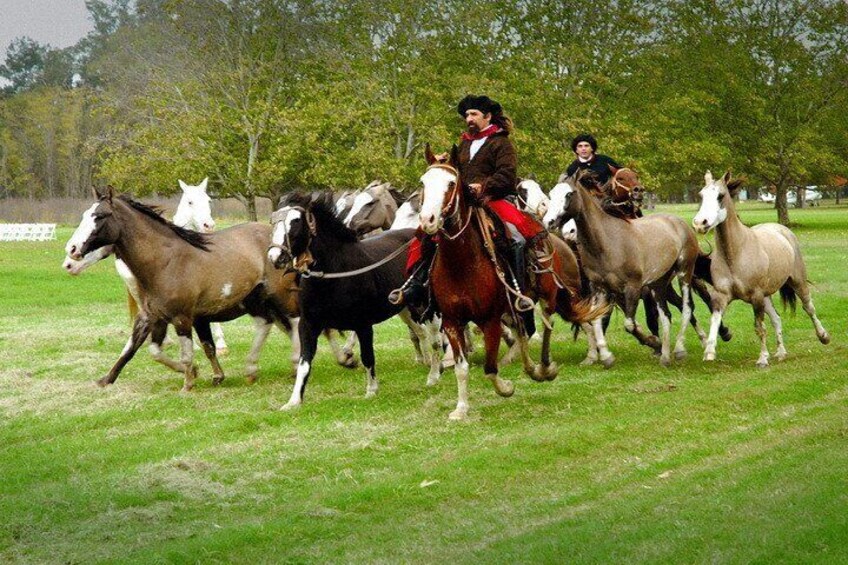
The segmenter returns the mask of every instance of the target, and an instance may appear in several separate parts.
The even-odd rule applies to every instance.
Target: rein
[[[304,278],[329,279],[338,279],[356,276],[373,270],[391,261],[407,250],[416,238],[411,238],[408,242],[387,256],[375,263],[350,271],[328,273],[310,270],[309,266],[314,262],[310,249],[312,239],[317,233],[317,227],[314,215],[303,207],[297,206],[290,209],[303,213],[306,220],[309,232],[309,238],[304,253],[293,259],[293,266]],[[279,249],[291,255],[291,246],[288,231],[286,231],[283,244],[279,245],[271,244],[268,249]],[[278,223],[285,218],[280,217],[273,222]]]

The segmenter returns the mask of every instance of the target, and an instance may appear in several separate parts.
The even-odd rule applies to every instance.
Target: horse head
[[[76,240],[82,242],[70,249],[71,242],[66,250],[70,258],[79,261],[90,252],[115,243],[120,235],[120,226],[114,217],[113,208],[114,189],[109,185],[105,190],[101,191],[95,188],[93,190],[98,202],[83,215],[83,220],[75,232]]]
[[[446,161],[432,152],[428,143],[425,148],[425,158],[429,166],[421,178],[423,186],[419,218],[422,229],[428,234],[433,235],[442,227],[446,218],[460,213],[461,202],[463,190],[459,168],[459,148],[454,144],[451,152]]]
[[[388,200],[395,201],[389,192],[390,184],[374,181],[354,198],[352,206],[344,219],[344,224],[355,231],[360,236],[379,228],[387,224],[389,215],[386,205]]]
[[[272,232],[272,242],[268,250],[268,258],[276,268],[280,268],[285,264],[291,263],[296,268],[308,268],[308,262],[304,265],[299,259],[304,257],[308,250],[311,237],[315,233],[314,220],[309,210],[310,198],[299,193],[290,193],[281,199],[279,209],[271,214]]]
[[[580,197],[575,197],[577,190],[576,183],[579,182],[577,177],[572,176],[570,177],[562,178],[552,189],[550,193],[550,202],[544,215],[542,222],[545,227],[550,230],[558,229],[567,221],[574,217],[576,204]]]
[[[608,165],[612,175],[609,188],[611,198],[614,203],[619,203],[632,202],[637,206],[641,206],[643,199],[645,190],[635,170],[628,167],[616,168],[611,165]]]
[[[731,180],[731,175],[727,171],[719,180],[714,179],[709,169],[705,175],[705,185],[699,193],[702,201],[698,212],[692,222],[693,228],[699,233],[706,233],[727,219],[727,206],[732,207],[732,198],[738,190],[742,180],[737,179]]]
[[[82,215],[82,220],[66,244],[65,248],[66,252],[66,257],[63,263],[63,267],[70,275],[77,275],[91,265],[103,259],[112,253],[114,246],[108,245],[95,250],[83,256],[79,259],[73,259],[72,256],[81,249],[85,241],[93,230],[95,225],[94,212],[100,202],[91,205]]]
[[[195,186],[189,185],[181,180],[178,181],[183,193],[175,214],[172,222],[178,226],[206,233],[213,231],[215,224],[211,214],[211,199],[207,193],[208,176],[200,184]]]
[[[531,178],[526,178],[519,182],[517,188],[519,209],[523,211],[534,215],[539,218],[543,218],[547,211],[550,201],[549,197],[546,195],[537,181]]]

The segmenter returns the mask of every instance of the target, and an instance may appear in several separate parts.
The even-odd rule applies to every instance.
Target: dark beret
[[[479,110],[485,114],[490,113],[494,116],[498,116],[502,114],[502,108],[500,104],[486,96],[478,96],[468,95],[459,102],[457,109],[458,113],[463,117],[465,117],[467,111],[471,109]]]
[[[572,141],[571,144],[572,151],[576,152],[576,148],[579,142],[587,142],[592,146],[593,152],[597,152],[597,142],[593,136],[589,134],[584,133],[576,136]]]

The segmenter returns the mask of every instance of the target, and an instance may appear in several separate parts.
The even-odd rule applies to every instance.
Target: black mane
[[[292,206],[298,206],[310,211],[315,218],[319,233],[325,234],[345,242],[355,242],[359,240],[355,231],[347,227],[336,215],[334,197],[330,191],[321,191],[308,195],[298,192],[292,192],[285,195],[280,199],[279,207]]]
[[[165,219],[161,214],[161,208],[147,205],[132,199],[126,195],[119,195],[118,198],[132,208],[138,211],[148,217],[166,226],[170,229],[179,237],[191,245],[204,251],[209,251],[208,247],[210,243],[208,235],[184,228],[180,227]]]

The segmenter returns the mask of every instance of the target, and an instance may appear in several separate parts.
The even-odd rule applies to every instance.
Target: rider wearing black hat
[[[612,174],[610,167],[621,168],[613,159],[605,155],[596,153],[597,149],[597,142],[593,136],[589,134],[584,133],[575,137],[571,143],[571,148],[577,157],[568,167],[566,171],[566,176],[571,176],[579,170],[588,170],[595,174],[599,187],[604,185],[608,180]]]

